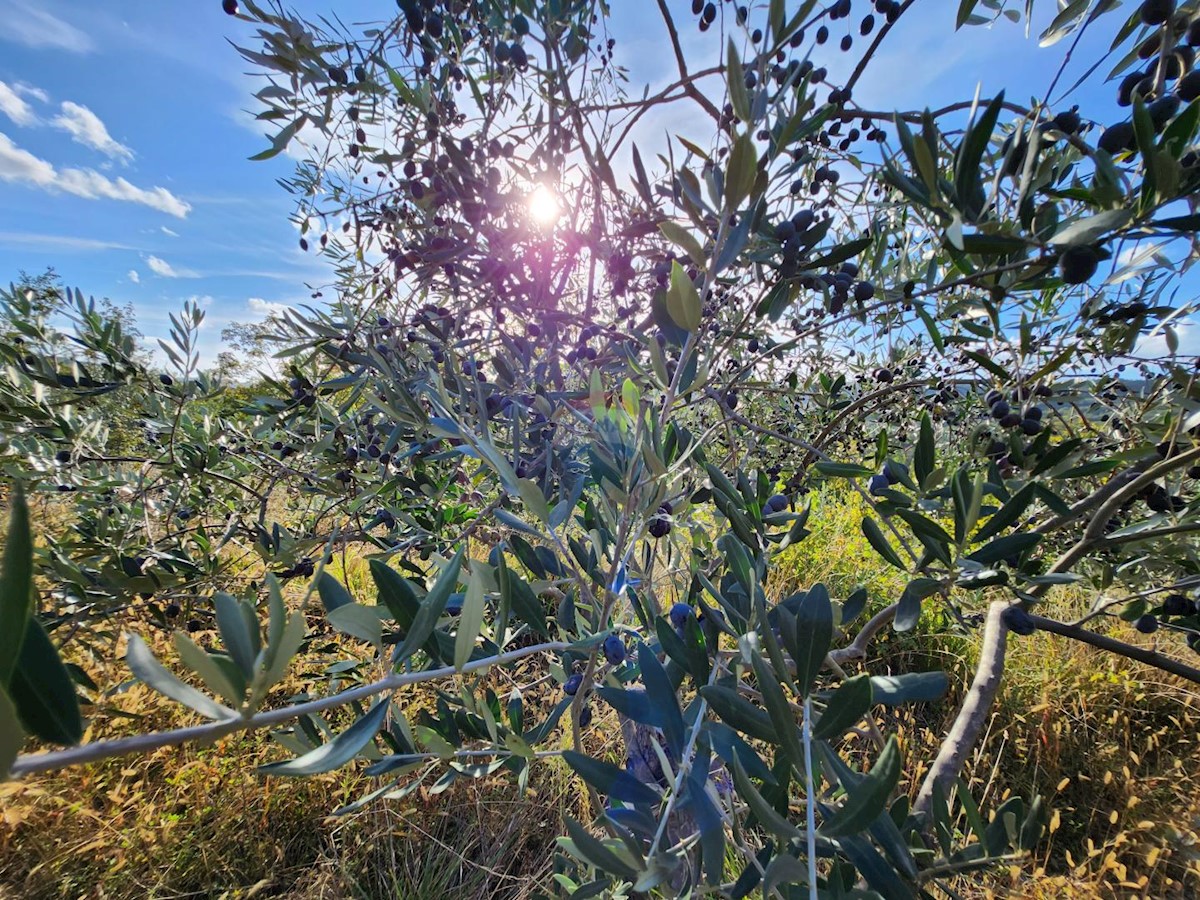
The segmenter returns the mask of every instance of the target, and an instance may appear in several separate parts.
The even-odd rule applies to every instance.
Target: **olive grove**
[[[262,392],[236,404],[195,353],[203,311],[184,307],[152,361],[119,321],[76,291],[46,298],[16,287],[1,298],[0,458],[13,507],[0,584],[0,768],[15,776],[257,728],[275,728],[293,757],[262,768],[268,776],[308,776],[356,763],[381,780],[362,805],[424,786],[499,775],[522,781],[549,756],[562,757],[589,792],[593,821],[569,821],[551,889],[582,898],[629,887],[668,895],[908,898],[1031,849],[1047,817],[1037,796],[979,811],[960,777],[1003,679],[1006,644],[1038,629],[1142,661],[1199,684],[1200,358],[1183,352],[1196,303],[1188,290],[1197,224],[1200,6],[1159,1],[1059,3],[1040,41],[1061,65],[1041,100],[971,94],[938,109],[865,109],[855,91],[916,0],[645,3],[678,72],[653,90],[619,67],[608,25],[627,5],[596,0],[401,0],[369,25],[304,20],[273,4],[226,1],[233,43],[260,78],[256,111],[273,136],[261,156],[302,155],[291,180],[303,249],[327,257],[334,281],[251,335],[275,360]],[[942,698],[948,678],[935,670],[872,675],[873,645],[886,629],[910,633],[933,611],[980,644],[978,669],[936,758],[916,761],[880,721],[880,709]],[[860,496],[865,539],[908,583],[900,596],[773,590],[773,558],[806,538],[812,493],[832,485]],[[69,639],[114,649],[121,629],[131,674],[207,721],[180,730],[86,743],[73,675],[54,650]],[[317,652],[309,616],[319,615],[370,658],[373,681],[289,700],[271,692],[295,658]],[[1013,38],[1039,5],[965,0],[938,13]],[[494,675],[533,663],[561,689],[554,707],[538,711]],[[583,739],[601,705],[621,718],[624,761],[589,756]],[[1075,622],[1042,615],[1044,595],[1065,583],[1094,587],[1096,604]],[[69,505],[71,527],[50,539],[30,527],[26,496]],[[368,557],[374,592],[356,596],[325,567],[347,552]],[[429,681],[439,686],[436,714],[406,716],[406,690]],[[156,660],[138,628],[172,628],[176,658]],[[1105,31],[1106,58],[1069,62],[1083,33]],[[1108,634],[1114,617],[1157,639],[1153,648]],[[134,433],[111,433],[112,408],[137,411]],[[657,138],[643,124],[667,113],[686,128]],[[344,706],[354,721],[331,736],[322,714]],[[1090,84],[1108,103],[1095,110],[1071,100]],[[221,641],[207,648],[189,635],[213,625]],[[920,769],[911,799],[896,786]],[[23,733],[59,749],[25,747]]]

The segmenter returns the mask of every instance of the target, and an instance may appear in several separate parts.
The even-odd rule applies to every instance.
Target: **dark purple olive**
[[[679,602],[673,605],[669,612],[669,619],[674,628],[681,630],[685,627],[688,620],[694,614],[690,604]]]
[[[614,665],[618,665],[625,661],[626,657],[626,647],[620,636],[611,633],[604,641],[602,645],[603,654],[608,662]]]

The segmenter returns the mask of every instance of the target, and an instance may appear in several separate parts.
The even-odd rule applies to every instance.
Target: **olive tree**
[[[177,632],[179,661],[207,690],[177,679],[133,636],[126,657],[136,677],[212,721],[179,730],[20,756],[10,740],[4,758],[14,776],[299,719],[278,737],[297,756],[263,767],[268,775],[314,775],[362,759],[383,782],[362,804],[426,785],[506,773],[522,782],[545,756],[561,756],[588,788],[594,821],[568,821],[554,888],[577,897],[622,890],[725,895],[928,897],[929,886],[1027,851],[1041,835],[1042,801],[1013,797],[984,817],[959,779],[1003,676],[1006,641],[1044,629],[1200,682],[1188,654],[1200,648],[1194,478],[1200,475],[1197,359],[1180,353],[1194,302],[1186,298],[1199,184],[1195,5],[1150,0],[1125,13],[1104,0],[1062,6],[1041,39],[1064,63],[1086,28],[1112,31],[1111,94],[1123,113],[971,95],[939,109],[868,110],[855,90],[915,1],[646,4],[678,68],[666,87],[641,86],[620,65],[603,0],[402,0],[377,23],[314,22],[247,0],[229,3],[242,56],[262,74],[259,119],[274,129],[264,158],[289,150],[308,156],[285,186],[295,194],[302,249],[328,257],[336,280],[264,335],[287,370],[238,422],[202,414],[214,384],[197,375],[187,312],[166,350],[180,380],[136,368],[127,377],[148,382],[156,434],[133,475],[100,458],[77,476],[98,505],[116,481],[131,487],[121,547],[100,534],[87,552],[118,560],[138,535],[158,571],[182,555],[153,491],[221,498],[224,519],[199,523],[185,546],[214,593],[194,615],[213,616],[224,647],[209,651]],[[912,800],[896,791],[910,758],[880,726],[879,707],[937,700],[948,687],[943,672],[872,675],[867,666],[883,630],[912,631],[935,605],[958,631],[979,635],[981,660],[959,713]],[[782,597],[773,580],[776,555],[806,538],[813,491],[834,485],[862,496],[864,538],[908,583],[899,596],[834,595],[821,583]],[[32,568],[19,501],[4,574],[10,658],[0,713],[43,740],[72,744],[82,731],[69,680],[46,676],[57,691],[29,691],[50,622],[70,620],[53,602],[28,603]],[[45,454],[82,440],[54,411],[82,389],[62,382],[34,408],[22,399],[62,366],[7,343],[9,411],[40,426],[5,451],[9,476],[45,486]],[[303,646],[310,609],[360,645],[380,677],[340,692],[280,705],[269,694]],[[518,688],[500,697],[495,671],[535,662],[563,689],[556,706],[539,713]],[[1073,623],[1042,616],[1039,605],[1055,584],[1094,585],[1096,604]],[[369,556],[375,596],[357,598],[323,566],[351,544]],[[621,720],[624,765],[589,755],[584,738],[600,704]],[[248,545],[272,570],[261,587],[226,580],[219,550]],[[956,11],[959,28],[1020,19],[1028,6],[965,0]],[[405,717],[405,687],[445,682],[435,714]],[[1116,616],[1163,638],[1153,650],[1095,628]],[[92,573],[82,553],[60,552],[38,574]],[[356,721],[328,741],[322,712],[349,704]],[[667,112],[684,130],[659,140],[646,125]],[[282,581],[307,583],[302,605],[289,611]],[[291,522],[271,522],[272,497],[289,496]],[[844,78],[829,75],[835,53],[853,62]],[[113,579],[88,589],[118,597],[125,586]]]

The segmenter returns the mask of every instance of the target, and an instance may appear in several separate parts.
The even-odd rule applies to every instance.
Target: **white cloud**
[[[248,299],[248,306],[251,311],[262,316],[277,315],[281,315],[290,308],[287,304],[265,300],[261,298],[252,297]]]
[[[25,97],[30,97],[42,103],[49,103],[49,95],[45,90],[23,82],[18,82],[12,85],[13,90],[19,95]]]
[[[214,298],[210,295],[191,295],[186,301],[197,306],[202,309],[207,309],[213,302]],[[207,321],[200,326],[202,327],[208,322]]]
[[[4,82],[0,81],[0,111],[19,126],[28,126],[36,123],[38,119],[32,108],[21,96],[17,88]]]
[[[125,243],[64,235],[41,234],[28,232],[0,232],[0,245],[48,247],[63,250],[106,250],[110,249],[133,250],[137,248]]]
[[[46,11],[42,2],[36,4],[25,0],[0,0],[0,37],[35,48],[51,48],[86,54],[95,47],[92,39],[83,31]]]
[[[174,237],[179,237],[179,234],[171,229],[165,226],[160,226],[161,232],[169,236]]]
[[[88,108],[70,101],[64,101],[61,105],[61,114],[52,120],[51,124],[69,133],[74,141],[98,151],[109,157],[127,163],[131,161],[134,155],[131,149],[112,138],[103,122]]]
[[[1162,359],[1171,355],[1168,345],[1165,329],[1169,328],[1174,331],[1178,348],[1176,352],[1183,356],[1191,356],[1200,355],[1200,323],[1195,315],[1177,318],[1167,326],[1160,326],[1151,333],[1140,337],[1135,348],[1135,354],[1140,357],[1155,359]]]
[[[0,132],[0,181],[18,182],[52,192],[60,191],[87,199],[105,198],[141,204],[180,218],[185,218],[191,209],[190,205],[162,187],[146,189],[137,187],[123,178],[112,179],[93,170],[76,168],[57,169],[50,163],[16,146],[6,134]]]
[[[59,176],[53,165],[16,146],[5,134],[0,133],[0,179],[11,181],[28,182],[40,187],[52,187]]]
[[[140,275],[136,269],[131,269],[128,273],[128,280],[135,284],[140,284]]]
[[[199,277],[198,273],[188,269],[176,268],[161,258],[150,254],[146,259],[147,266],[156,274],[162,277],[169,278],[190,278]]]

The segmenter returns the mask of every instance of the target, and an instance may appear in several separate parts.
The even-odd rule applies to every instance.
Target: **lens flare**
[[[553,190],[545,185],[538,185],[530,194],[528,200],[528,213],[535,223],[544,226],[550,226],[556,223],[562,212],[558,199]]]

